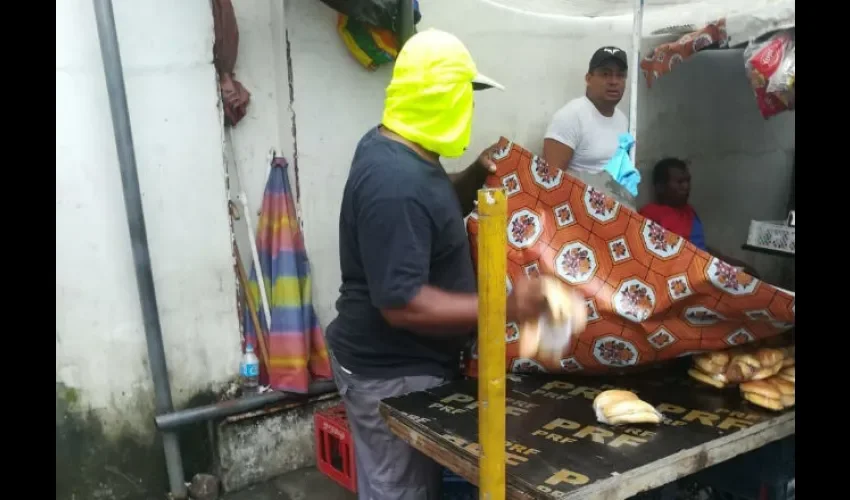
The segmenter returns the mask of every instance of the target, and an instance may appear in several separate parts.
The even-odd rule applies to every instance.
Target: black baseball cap
[[[621,63],[624,69],[628,69],[627,55],[622,49],[612,46],[604,46],[595,51],[590,60],[588,71],[592,71],[600,67],[610,60],[614,60]]]

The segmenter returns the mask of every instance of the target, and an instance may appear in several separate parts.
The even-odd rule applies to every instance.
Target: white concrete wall
[[[315,281],[314,301],[324,326],[333,318],[339,283],[337,220],[342,190],[356,143],[365,131],[379,122],[385,89],[391,74],[390,65],[368,73],[348,53],[336,31],[336,14],[319,1],[285,0],[285,16],[269,16],[267,0],[236,0],[243,44],[236,73],[251,91],[276,92],[276,99],[289,99],[288,81],[277,74],[275,90],[261,74],[272,66],[285,68],[286,58],[275,23],[284,22],[291,46],[294,112],[296,117],[302,220]],[[419,28],[437,27],[457,34],[467,45],[481,71],[507,85],[507,92],[484,92],[477,95],[472,144],[464,158],[444,162],[450,170],[468,164],[479,151],[504,135],[537,152],[542,146],[542,136],[552,113],[568,100],[583,93],[587,60],[596,48],[609,43],[629,49],[632,24],[630,1],[601,2],[576,0],[430,0],[422,3],[423,18]],[[718,60],[723,72],[706,79],[710,68],[694,74],[693,68],[683,68],[682,75],[668,75],[647,95],[641,81],[639,159],[643,164],[664,154],[683,154],[694,160],[696,182],[694,199],[703,213],[713,244],[734,254],[745,236],[748,219],[775,212],[787,190],[759,189],[765,204],[750,195],[746,211],[705,206],[715,189],[724,189],[724,201],[739,194],[725,186],[735,178],[739,191],[746,192],[762,182],[761,176],[776,158],[775,149],[793,146],[793,115],[778,118],[767,125],[772,132],[765,135],[763,122],[754,119],[755,103],[739,73],[742,66],[727,58]],[[672,24],[701,23],[741,8],[740,2],[687,2],[680,0],[649,1],[644,23],[646,33]],[[238,125],[237,154],[249,159],[252,150],[264,153],[276,137],[271,133],[256,139]],[[251,103],[250,120],[274,129],[274,121],[290,118],[280,105]],[[253,161],[243,180],[249,188],[261,192],[265,174],[261,160]],[[277,144],[291,160],[290,127],[277,125]],[[715,88],[715,93],[697,95],[696,110],[686,105],[692,97],[693,78],[709,81],[698,88]],[[698,130],[709,139],[703,144],[695,133],[682,143],[683,122],[699,120]],[[745,141],[723,123],[749,124]],[[742,178],[742,158],[754,159],[759,168]],[[708,181],[704,169],[716,170],[716,164],[725,166],[722,174]],[[246,54],[249,46],[260,50],[263,54]],[[732,75],[737,77],[727,89],[725,77]],[[590,18],[576,16],[595,16],[612,12],[620,15]],[[628,113],[628,93],[620,106]],[[253,205],[259,206],[259,194],[251,196]],[[763,0],[757,4],[772,4],[773,0]]]
[[[221,121],[215,72],[212,63],[212,15],[208,0],[150,1],[115,0],[114,7],[123,63],[151,257],[172,388],[176,405],[237,373],[240,346],[225,192]],[[92,3],[88,0],[64,0],[56,4],[56,381],[75,391],[79,410],[93,409],[104,418],[106,432],[129,426],[151,433],[152,388],[111,119]]]
[[[236,0],[234,4],[240,35],[240,45],[235,71],[237,80],[245,84],[252,96],[247,115],[228,134],[227,162],[232,198],[243,211],[237,197],[243,190],[251,208],[251,221],[255,230],[269,169],[269,153],[273,150],[287,158],[291,165],[289,172],[291,185],[294,191],[296,184],[294,162],[293,111],[290,107],[289,74],[287,61],[284,2],[277,0]],[[250,272],[252,263],[246,218],[234,222],[233,228],[246,271]]]

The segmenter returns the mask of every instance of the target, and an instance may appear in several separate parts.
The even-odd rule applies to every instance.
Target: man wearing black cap
[[[612,45],[598,49],[592,56],[586,76],[586,96],[573,99],[555,113],[545,135],[543,156],[549,164],[567,170],[572,175],[592,186],[602,189],[628,205],[633,206],[633,197],[603,170],[617,150],[619,135],[628,132],[628,118],[616,107],[622,98],[626,86],[628,64],[625,51]]]

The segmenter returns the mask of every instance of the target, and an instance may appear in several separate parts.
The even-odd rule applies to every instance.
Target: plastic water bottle
[[[247,343],[245,350],[240,366],[240,372],[243,395],[248,394],[257,394],[259,386],[259,361],[254,352],[252,344]]]

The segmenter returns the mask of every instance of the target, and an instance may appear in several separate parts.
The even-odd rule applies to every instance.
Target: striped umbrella
[[[310,268],[302,234],[295,211],[287,173],[288,163],[283,157],[275,157],[271,163],[271,168],[264,195],[256,235],[256,242],[261,270],[270,308],[271,328],[267,326],[261,303],[256,266],[252,265],[248,287],[256,307],[255,312],[260,320],[269,358],[267,366],[262,366],[261,380],[274,390],[301,393],[306,393],[311,380],[332,377],[323,335],[312,302]],[[256,332],[250,317],[249,305],[244,306],[246,339],[256,346]]]

